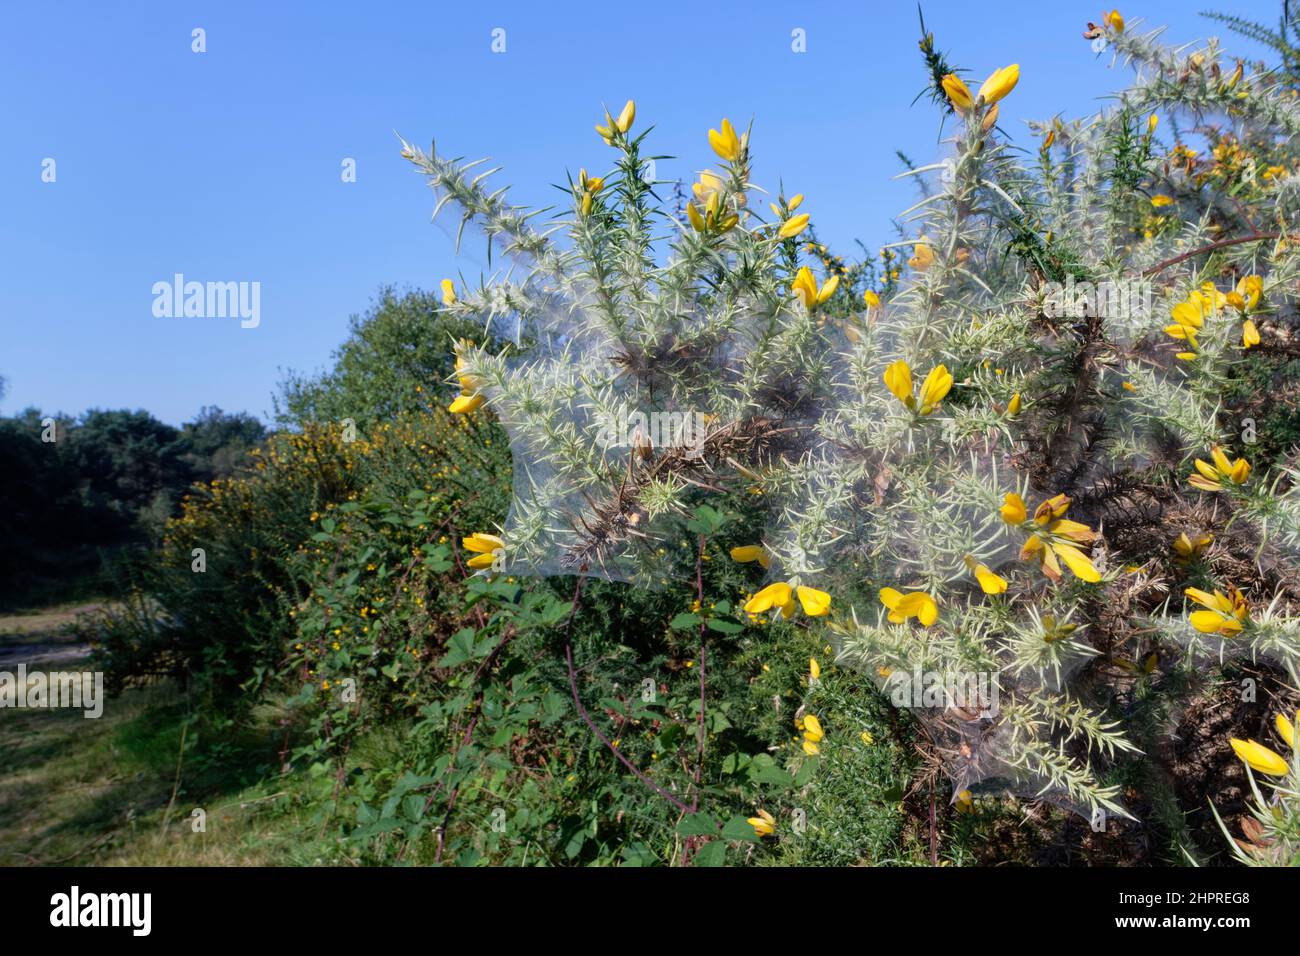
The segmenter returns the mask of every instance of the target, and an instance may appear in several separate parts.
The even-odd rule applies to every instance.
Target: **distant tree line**
[[[133,562],[145,559],[192,483],[230,476],[269,434],[257,417],[211,407],[178,429],[143,411],[93,409],[75,418],[28,409],[0,420],[0,608],[42,604],[94,594],[107,594],[132,574]],[[463,338],[481,341],[484,333],[478,323],[448,316],[432,292],[383,286],[364,313],[351,316],[349,337],[335,352],[327,370],[304,374],[289,372],[273,397],[277,427],[295,431],[312,422],[336,424],[350,418],[363,431],[375,422],[391,422],[405,411],[425,408],[454,371],[453,344]],[[43,441],[46,419],[55,419],[54,442]]]
[[[0,608],[111,591],[123,560],[140,548],[152,545],[191,484],[229,476],[267,434],[257,417],[209,407],[178,429],[143,411],[93,409],[75,418],[48,414],[33,408],[0,419]]]

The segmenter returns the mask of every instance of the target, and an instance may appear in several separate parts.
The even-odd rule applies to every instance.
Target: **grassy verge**
[[[303,840],[305,801],[297,777],[282,778],[299,786],[298,792],[281,787],[275,733],[284,717],[270,706],[258,712],[246,730],[201,733],[188,718],[185,696],[170,682],[129,690],[106,703],[102,717],[88,720],[79,709],[0,709],[0,751],[5,754],[5,774],[0,777],[0,865],[181,864],[201,865],[285,863],[318,848],[311,838]],[[86,651],[71,634],[77,615],[99,605],[65,604],[36,613],[0,616],[0,669],[13,670],[20,661],[33,668],[70,669]],[[197,833],[190,813],[197,807],[206,811],[206,829]]]
[[[9,758],[0,786],[0,865],[353,865],[434,862],[435,840],[427,828],[398,853],[391,834],[370,839],[357,832],[357,802],[381,804],[397,771],[430,745],[410,719],[397,717],[366,728],[341,764],[298,762],[296,771],[283,773],[288,750],[301,742],[303,730],[280,697],[259,706],[239,724],[194,719],[184,692],[171,682],[157,682],[109,700],[99,720],[68,710],[0,710],[0,746]],[[908,723],[856,673],[829,666],[814,687],[808,684],[806,652],[789,632],[754,628],[731,653],[753,664],[722,697],[742,701],[708,738],[717,763],[706,784],[705,808],[721,817],[766,808],[780,820],[777,835],[759,844],[732,843],[725,862],[746,865],[919,865],[979,862],[990,831],[1000,832],[999,845],[1025,825],[1011,809],[984,804],[972,817],[953,813],[946,780],[935,778],[935,811],[931,825],[929,782]],[[513,759],[490,755],[467,780],[450,830],[475,851],[446,862],[611,864],[670,860],[680,852],[664,809],[571,719],[549,729],[533,728],[504,749]],[[815,772],[791,785],[777,769],[801,765],[793,716],[800,704],[818,714],[827,732]],[[48,629],[28,625],[17,639],[48,648],[66,639],[66,608],[47,616]],[[570,822],[576,806],[589,806],[593,849],[570,860],[563,847],[575,839]],[[497,838],[488,831],[491,809],[511,808],[510,832]],[[621,746],[646,766],[654,761],[630,732]],[[531,747],[550,754],[541,773],[530,759]],[[670,842],[628,855],[656,835]],[[602,794],[605,808],[572,792]],[[651,750],[666,745],[661,733],[647,738]],[[4,649],[12,651],[16,628],[10,627]],[[629,825],[639,806],[645,826]],[[556,730],[575,723],[572,740]],[[666,685],[677,680],[666,671],[657,676]],[[689,684],[695,679],[688,668],[678,676]]]
[[[108,703],[101,719],[91,720],[69,710],[6,711],[0,719],[0,748],[7,754],[7,771],[0,783],[0,863],[7,865],[250,865],[294,862],[306,845],[299,840],[305,821],[298,794],[277,787],[269,736],[250,732],[210,753],[200,749],[186,722],[184,700],[172,685],[160,685],[130,690]],[[200,807],[206,815],[205,828],[196,833],[192,811]]]

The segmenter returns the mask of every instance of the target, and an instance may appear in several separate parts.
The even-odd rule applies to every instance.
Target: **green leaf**
[[[718,821],[710,815],[702,812],[687,815],[677,824],[677,833],[682,836],[716,836],[719,829]]]
[[[789,773],[777,765],[771,756],[767,754],[757,754],[753,759],[749,768],[749,775],[751,782],[774,785],[780,787],[789,787],[794,780]]]
[[[708,624],[708,629],[721,633],[730,635],[738,633],[744,630],[744,626],[736,622],[714,617],[709,619]]]
[[[730,775],[745,770],[750,763],[751,759],[747,754],[736,752],[729,755],[724,759],[722,769],[724,773]]]
[[[819,763],[818,759],[811,757],[803,762],[796,772],[794,779],[794,785],[801,788],[811,781],[815,774]]]
[[[727,844],[722,840],[712,840],[697,850],[692,859],[692,865],[698,867],[720,867],[725,865]]]
[[[448,642],[449,652],[439,661],[438,666],[442,668],[450,668],[455,667],[475,657],[474,639],[477,633],[471,628],[463,628],[455,633]]]
[[[687,522],[687,528],[698,535],[708,536],[715,534],[728,523],[731,517],[707,505],[701,505],[696,508],[694,520]]]
[[[417,794],[413,794],[406,797],[402,803],[402,809],[407,819],[412,822],[419,822],[424,815],[425,811],[426,798]]]
[[[722,837],[726,840],[756,843],[761,843],[761,840],[743,815],[738,815],[730,818],[724,826],[722,832]]]

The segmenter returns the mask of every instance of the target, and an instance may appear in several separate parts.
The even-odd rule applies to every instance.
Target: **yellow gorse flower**
[[[636,109],[634,101],[629,99],[626,103],[618,118],[613,122],[618,131],[625,134],[630,130],[635,118]]]
[[[1257,307],[1262,296],[1263,286],[1263,279],[1257,275],[1249,275],[1241,278],[1232,292],[1228,293],[1224,298],[1225,303],[1244,313],[1254,311]]]
[[[1253,320],[1247,319],[1243,322],[1242,333],[1242,341],[1243,349],[1248,349],[1259,344],[1261,340],[1257,327]]]
[[[972,95],[968,86],[955,74],[946,74],[941,81],[941,87],[955,110],[963,115],[975,108],[977,101],[986,106],[992,106],[1005,96],[1016,86],[1019,76],[1018,63],[994,71],[981,86],[977,97]],[[995,119],[984,126],[985,131],[993,125]]]
[[[1230,737],[1230,744],[1236,755],[1254,771],[1272,776],[1285,776],[1289,773],[1290,765],[1284,757],[1267,747],[1252,740],[1242,740]]]
[[[698,201],[705,202],[712,193],[720,192],[724,186],[724,180],[711,170],[706,170],[700,173],[699,181],[691,185],[693,193]]]
[[[1295,724],[1283,714],[1279,712],[1275,718],[1275,725],[1279,734],[1293,750],[1297,748],[1297,726],[1300,725],[1300,711],[1297,711]]]
[[[1236,755],[1254,771],[1268,775],[1281,777],[1289,774],[1291,767],[1287,759],[1272,749],[1253,740],[1242,740],[1230,737],[1230,743]],[[1297,741],[1297,727],[1300,723],[1300,712],[1297,712],[1295,724],[1282,713],[1275,714],[1275,727],[1279,735],[1293,752],[1300,750]]]
[[[944,365],[940,364],[930,371],[922,384],[919,398],[913,395],[913,380],[910,366],[904,361],[900,360],[891,364],[886,370],[883,377],[885,383],[890,392],[904,404],[908,409],[921,415],[930,415],[951,389],[954,382],[953,378]]]
[[[1242,336],[1242,348],[1247,349],[1260,344],[1260,335],[1256,323],[1247,316],[1256,309],[1262,296],[1263,286],[1262,278],[1257,275],[1249,275],[1241,278],[1233,291],[1224,296],[1226,303],[1239,311],[1243,317]]]
[[[830,595],[824,591],[806,586],[798,585],[795,591],[801,606],[806,614],[811,617],[821,616],[828,613],[832,600]]]
[[[1205,319],[1215,316],[1229,301],[1229,297],[1221,292],[1211,283],[1207,282],[1198,290],[1193,290],[1184,301],[1175,305],[1171,310],[1172,323],[1165,327],[1165,332],[1173,338],[1187,343],[1191,351],[1178,352],[1178,358],[1188,360],[1196,358],[1198,346],[1197,337],[1204,324]]]
[[[1030,523],[1026,504],[1019,494],[1008,492],[1000,509],[1001,518],[1008,524],[1026,527],[1031,533],[1020,554],[1021,560],[1036,560],[1047,577],[1059,582],[1062,576],[1060,564],[1064,564],[1078,579],[1091,583],[1099,582],[1102,576],[1082,549],[1097,540],[1098,535],[1085,525],[1064,518],[1072,499],[1060,493],[1042,502],[1037,508]]]
[[[719,157],[728,162],[736,162],[741,158],[745,145],[745,139],[738,135],[734,127],[727,118],[723,118],[721,125],[721,131],[710,129],[708,135],[710,146]]]
[[[617,119],[611,117],[607,110],[605,114],[605,125],[597,125],[595,129],[607,145],[614,146],[616,135],[626,134],[630,129],[634,121],[636,110],[634,100],[628,100]]]
[[[978,97],[987,105],[994,104],[1011,92],[1018,83],[1019,75],[1019,64],[1013,64],[997,70],[987,78],[980,88]]]
[[[1117,34],[1121,34],[1124,32],[1125,24],[1124,18],[1117,9],[1112,9],[1109,13],[1105,13],[1103,17],[1104,22]]]
[[[1231,462],[1220,446],[1215,445],[1211,448],[1212,464],[1199,459],[1194,460],[1194,465],[1197,472],[1188,479],[1190,485],[1203,491],[1216,492],[1223,490],[1225,483],[1242,484],[1248,479],[1251,472],[1251,465],[1243,458]]]
[[[1201,555],[1213,540],[1213,536],[1209,534],[1199,534],[1194,538],[1190,537],[1186,532],[1182,532],[1173,542],[1172,547],[1178,560],[1185,562]]]
[[[760,614],[769,611],[774,607],[780,610],[793,605],[792,598],[792,590],[789,584],[782,582],[776,582],[766,586],[752,596],[744,606],[744,611],[749,614]]]
[[[951,104],[959,113],[963,113],[973,108],[974,100],[967,85],[956,75],[949,73],[942,78],[941,85]]]
[[[476,554],[466,562],[469,567],[477,570],[492,568],[497,554],[504,549],[504,541],[498,536],[486,533],[476,532],[462,539],[462,546],[467,550]]]
[[[463,393],[470,393],[482,388],[482,381],[466,371],[467,365],[462,352],[473,346],[468,340],[461,339],[457,344],[455,359],[455,370]]]
[[[1228,585],[1226,594],[1217,590],[1211,593],[1195,588],[1186,588],[1185,593],[1191,600],[1206,609],[1194,612],[1189,617],[1189,622],[1196,631],[1230,637],[1240,633],[1250,621],[1248,605],[1241,593],[1233,585]]]
[[[590,215],[596,194],[603,188],[604,179],[600,177],[588,177],[586,169],[580,169],[579,178],[575,192],[580,204],[580,209],[583,216]]]
[[[760,545],[738,546],[730,550],[730,558],[739,563],[746,563],[757,562],[765,569],[770,566],[770,557],[766,549]]]
[[[589,177],[585,168],[580,168],[579,179],[579,187],[580,191],[594,194],[600,192],[604,184],[604,177]]]
[[[839,286],[839,276],[832,276],[819,288],[816,280],[811,270],[806,266],[802,266],[799,270],[792,284],[792,289],[809,312],[813,311],[831,297]]]
[[[973,556],[967,555],[964,559],[967,568],[974,574],[984,593],[994,595],[1006,592],[1008,585],[1007,580],[994,572],[982,563],[977,562]]]
[[[786,239],[796,237],[808,228],[809,220],[809,216],[806,212],[791,217],[783,222],[777,233],[781,239]]]
[[[886,587],[879,590],[879,597],[882,604],[889,610],[888,619],[890,623],[899,624],[904,623],[914,616],[922,626],[929,627],[938,620],[938,604],[934,597],[925,592],[909,592],[905,594],[893,588]]]
[[[1007,406],[1007,416],[1014,417],[1019,414],[1022,404],[1021,392],[1014,393]]]
[[[478,409],[486,400],[482,394],[468,394],[462,393],[453,400],[448,407],[448,411],[453,414],[469,414]]]
[[[469,414],[481,406],[486,399],[479,391],[482,387],[482,382],[465,371],[466,367],[465,361],[461,353],[464,349],[469,347],[469,343],[463,340],[458,344],[455,362],[456,373],[461,386],[461,393],[448,405],[448,411],[453,414]],[[444,280],[444,298],[448,293],[449,280]]]
[[[695,203],[687,203],[688,218],[695,231],[702,233],[726,233],[737,225],[739,216],[735,213],[725,213],[721,208],[721,191],[709,191],[703,205],[705,210],[701,212]]]
[[[777,609],[783,619],[792,617],[797,607],[801,606],[806,614],[813,617],[825,615],[829,610],[832,599],[828,593],[817,589],[801,585],[794,587],[786,582],[776,582],[763,588],[747,601],[743,609],[748,614],[754,615]]]
[[[913,255],[908,261],[908,265],[915,270],[924,271],[932,265],[935,259],[933,250],[927,241],[919,241],[913,247]]]
[[[821,669],[818,661],[814,658],[809,658],[809,674],[810,680],[815,681],[819,679],[821,674]]]
[[[454,282],[449,278],[444,278],[440,283],[443,304],[448,306],[457,303],[457,298],[454,286]]]
[[[765,810],[760,808],[757,812],[759,816],[748,818],[747,821],[753,828],[757,836],[761,838],[770,836],[774,834],[776,827],[776,822],[774,817]]]
[[[824,731],[817,717],[812,714],[806,714],[798,725],[803,732],[802,750],[809,756],[817,755],[820,751],[820,743],[824,736]]]

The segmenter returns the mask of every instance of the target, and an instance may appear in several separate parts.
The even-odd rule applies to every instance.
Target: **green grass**
[[[278,788],[269,739],[252,731],[209,754],[186,727],[183,697],[170,684],[130,690],[107,703],[103,717],[93,720],[69,710],[5,711],[0,717],[0,748],[7,756],[6,774],[0,781],[0,865],[249,865],[313,861],[302,856],[315,847],[306,829],[305,802],[299,786]],[[200,806],[207,812],[206,832],[192,832],[190,812]],[[182,732],[186,737],[185,753],[181,752]]]
[[[278,775],[284,714],[274,707],[260,707],[243,727],[205,727],[187,720],[186,698],[171,682],[165,682],[131,689],[106,701],[101,718],[88,720],[80,710],[0,709],[0,750],[5,756],[5,773],[0,778],[0,865],[179,864],[189,865],[312,862],[330,846],[307,821],[311,797],[304,777]],[[86,606],[65,604],[38,613],[0,616],[0,645],[14,652],[0,657],[0,668],[12,669],[12,662],[22,658],[29,668],[70,669],[65,655],[80,650],[71,628]],[[197,806],[207,811],[206,832],[193,832],[190,814]]]
[[[326,762],[282,774],[282,751],[303,741],[284,699],[270,699],[237,724],[212,717],[193,720],[185,694],[171,682],[158,682],[107,701],[102,718],[90,721],[74,710],[0,710],[0,747],[10,760],[0,784],[0,865],[274,865],[430,863],[435,843],[428,833],[399,857],[385,842],[347,840],[358,799],[379,801],[414,744],[411,724],[399,718],[374,724],[358,736],[344,763],[344,777]],[[742,772],[711,779],[703,808],[724,818],[765,808],[780,820],[778,836],[758,844],[733,843],[725,858],[732,865],[928,865],[929,859],[928,791],[915,787],[921,763],[908,717],[897,713],[862,674],[834,667],[824,650],[791,628],[752,628],[732,653],[750,662],[748,682],[734,660],[726,698],[736,700],[735,729],[709,738],[719,763],[727,753],[768,754],[793,772],[804,762],[792,720],[801,703],[818,716],[826,730],[822,754],[806,783],[790,788],[752,782]],[[534,728],[530,744],[555,755],[554,770],[525,772],[509,762],[486,764],[465,788],[454,828],[481,830],[492,806],[511,807],[511,846],[483,844],[477,862],[563,862],[564,820],[541,812],[550,806],[574,807],[574,771],[607,808],[593,808],[602,847],[568,863],[604,865],[671,859],[677,842],[663,842],[665,809],[579,727],[571,740]],[[937,783],[936,850],[941,861],[967,860],[960,819],[948,808],[946,782]],[[822,659],[822,679],[808,687],[808,653]],[[206,811],[206,831],[193,832],[191,810]],[[62,611],[47,618],[63,628]]]

